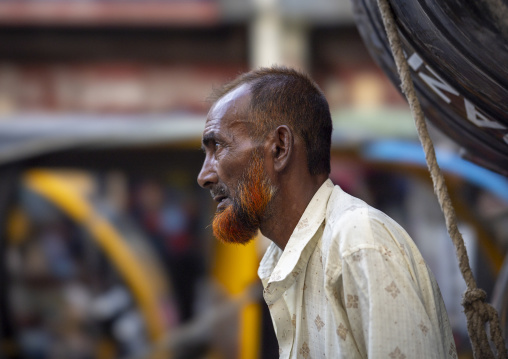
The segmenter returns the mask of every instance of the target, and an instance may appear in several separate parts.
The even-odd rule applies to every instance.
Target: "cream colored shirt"
[[[328,179],[313,197],[290,238],[284,252],[272,243],[263,257],[258,272],[264,286],[264,297],[269,307],[279,345],[280,358],[389,358],[394,359],[427,358],[457,358],[455,346],[447,315],[438,286],[415,245],[406,232],[388,216],[356,198],[348,195]]]

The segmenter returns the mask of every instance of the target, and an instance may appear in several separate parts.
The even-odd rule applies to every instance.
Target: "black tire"
[[[395,1],[390,2],[395,15],[404,50],[409,59],[416,90],[427,118],[464,149],[464,157],[482,166],[508,176],[508,16],[508,3],[503,0],[493,12],[487,1],[421,0]],[[372,57],[398,88],[400,83],[376,0],[353,0],[353,7],[358,29]]]

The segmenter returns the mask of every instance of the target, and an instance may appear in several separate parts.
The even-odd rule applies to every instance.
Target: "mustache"
[[[229,192],[226,186],[221,184],[218,184],[210,190],[211,197],[214,198],[218,196],[222,196],[229,197]]]

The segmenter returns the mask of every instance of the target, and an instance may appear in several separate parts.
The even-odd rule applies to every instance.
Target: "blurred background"
[[[195,181],[205,155],[200,151],[200,138],[209,104],[205,99],[212,89],[255,67],[282,64],[305,70],[319,83],[330,104],[334,125],[331,178],[337,185],[395,218],[411,234],[437,279],[447,307],[460,358],[472,358],[460,300],[465,287],[424,162],[424,158],[407,105],[398,92],[371,59],[357,32],[349,0],[0,0],[0,357],[7,358],[51,359],[170,358],[277,358],[278,348],[256,274],[257,266],[267,244],[263,237],[245,247],[223,246],[214,240],[209,225],[215,209],[207,191],[200,189]],[[500,310],[505,329],[508,273],[502,266],[508,247],[508,179],[462,160],[455,145],[431,127],[439,162],[445,173],[477,281]]]

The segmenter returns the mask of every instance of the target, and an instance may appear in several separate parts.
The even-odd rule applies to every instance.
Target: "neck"
[[[283,250],[287,244],[291,235],[312,198],[321,186],[327,179],[329,175],[323,174],[322,175],[308,176],[304,179],[298,176],[289,176],[286,181],[281,181],[277,193],[272,201],[270,211],[271,215],[263,221],[260,227],[262,234],[274,242],[277,246]]]

